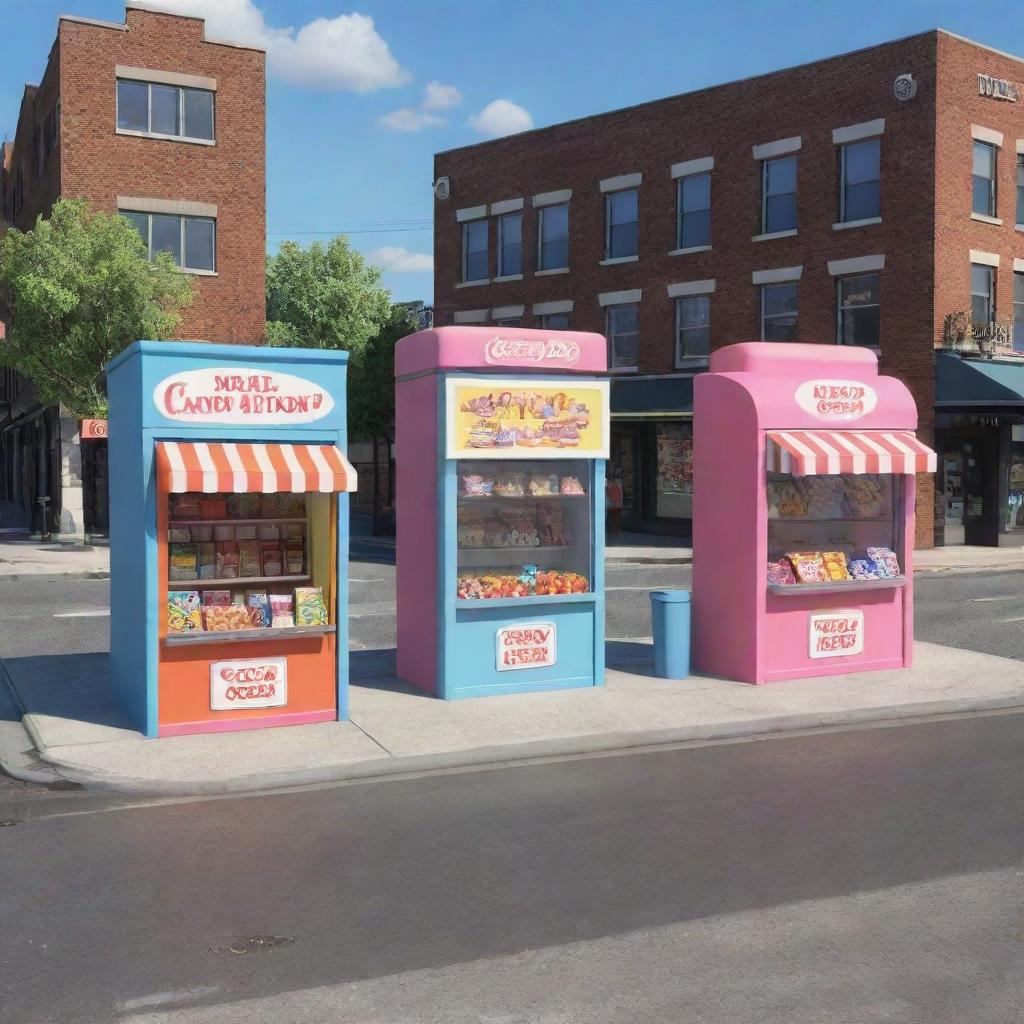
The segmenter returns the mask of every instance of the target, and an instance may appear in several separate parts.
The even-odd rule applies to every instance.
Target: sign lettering
[[[1010,102],[1017,102],[1020,95],[1019,87],[1012,82],[982,73],[977,73],[979,95]]]
[[[485,361],[490,365],[509,365],[513,366],[538,365],[566,368],[575,366],[579,361],[581,354],[580,344],[572,340],[555,338],[546,339],[510,339],[497,336],[486,342],[484,351]]]
[[[832,421],[857,419],[872,412],[877,403],[877,395],[873,388],[861,382],[840,380],[813,380],[802,382],[795,391],[795,400],[802,410],[819,419]]]
[[[862,610],[838,610],[827,612],[811,613],[809,621],[809,658],[815,659],[862,654],[864,647],[864,615]]]
[[[283,706],[287,705],[287,662],[285,657],[218,662],[211,664],[211,710],[232,710],[240,708],[262,708]]]
[[[556,628],[554,624],[541,622],[500,627],[496,632],[496,670],[501,671],[517,670],[556,665]]]

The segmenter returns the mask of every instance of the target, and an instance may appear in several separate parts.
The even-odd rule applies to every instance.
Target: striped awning
[[[925,445],[910,431],[793,431],[768,432],[767,455],[768,470],[798,476],[850,473],[907,474],[935,472],[937,467],[936,453]]]
[[[330,445],[274,444],[269,443],[157,442],[158,469],[167,491],[172,493],[195,492],[261,493],[282,492],[344,492],[357,490],[357,474],[340,449]]]

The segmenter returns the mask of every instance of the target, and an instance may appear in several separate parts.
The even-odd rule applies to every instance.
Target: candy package
[[[530,495],[535,496],[550,496],[559,493],[559,480],[556,475],[540,474],[535,474],[531,476],[528,487]]]
[[[280,544],[275,541],[264,541],[260,543],[263,575],[269,577],[282,575],[282,560]]]
[[[212,579],[216,577],[216,556],[215,545],[212,543],[196,543],[198,579]]]
[[[830,519],[842,517],[844,510],[845,491],[843,478],[835,475],[810,476],[801,481],[801,491],[808,504],[807,515],[812,518],[821,519]]]
[[[220,590],[211,590],[203,591],[202,600],[203,607],[222,606],[227,606],[231,604],[231,591],[226,589]]]
[[[327,625],[327,612],[320,587],[305,587],[295,589],[295,622],[297,626],[314,625]]]
[[[851,578],[848,570],[846,556],[843,551],[832,551],[830,552],[823,552],[821,556],[825,574],[829,581],[836,582],[847,581]]]
[[[252,619],[249,609],[244,606],[230,604],[226,606],[219,605],[203,607],[203,614],[204,625],[207,631],[217,632],[243,630],[252,628]]]
[[[257,628],[266,628],[271,626],[271,611],[268,593],[260,591],[247,591],[246,602],[249,608],[253,626]]]
[[[506,497],[523,497],[525,493],[525,478],[523,474],[509,474],[497,477],[494,482],[493,491],[495,495]]]
[[[862,558],[853,558],[849,564],[849,570],[853,579],[858,580],[868,580],[880,578],[879,567],[873,560]]]
[[[197,578],[197,561],[196,546],[190,543],[171,543],[169,547],[168,577],[172,581],[193,580]]]
[[[467,474],[462,477],[463,491],[466,496],[490,496],[494,487],[494,479],[480,474]]]
[[[199,592],[195,591],[168,591],[168,633],[182,633],[202,631],[202,623]]]
[[[295,625],[293,596],[289,594],[271,594],[269,597],[272,627],[278,628],[291,627]]]
[[[238,544],[233,541],[219,541],[215,543],[216,559],[216,578],[221,579],[233,579],[239,577],[239,553]]]
[[[227,514],[227,504],[226,500],[223,496],[215,495],[205,495],[199,499],[200,518],[209,520],[226,518]]]
[[[896,578],[902,575],[897,555],[888,547],[867,547],[867,553],[869,558],[876,562],[882,571],[882,575],[887,578]]]
[[[255,540],[238,541],[239,557],[239,571],[241,577],[257,577],[262,574],[261,553],[260,541]]]
[[[289,543],[285,545],[285,573],[288,575],[301,575],[304,567],[304,551],[302,543]]]
[[[566,495],[572,495],[576,496],[586,494],[585,490],[582,484],[576,476],[563,476],[560,481],[560,493]]]
[[[194,539],[190,530],[188,527],[170,527],[168,530],[168,538],[169,542],[178,543],[182,542],[186,543]]]
[[[827,582],[824,565],[820,553],[814,552],[797,552],[795,553],[787,553],[787,557],[792,565],[797,580],[802,583],[822,583]]]
[[[787,558],[780,558],[780,559],[768,562],[767,571],[767,579],[769,583],[785,585],[796,584],[797,580],[794,574],[792,565]]]

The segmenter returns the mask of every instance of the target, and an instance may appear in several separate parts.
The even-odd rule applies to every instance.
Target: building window
[[[121,79],[117,79],[117,128],[123,131],[136,132],[164,137],[208,141],[214,141],[214,92],[207,90]]]
[[[880,139],[873,138],[848,144],[842,146],[840,157],[841,169],[840,221],[847,222],[880,217]]]
[[[710,295],[696,295],[676,298],[676,343],[677,365],[681,365],[691,360],[708,358],[710,351]]]
[[[1014,276],[1013,312],[1014,322],[1013,349],[1018,352],[1024,353],[1024,272],[1016,272]]]
[[[538,269],[543,270],[568,268],[568,203],[541,207],[538,232]]]
[[[522,254],[522,215],[519,211],[501,216],[498,221],[498,277],[521,275],[523,271]]]
[[[1024,154],[1018,154],[1017,159],[1016,218],[1017,225],[1024,225]]]
[[[606,258],[611,259],[631,257],[638,255],[638,192],[635,188],[611,193],[606,196]]]
[[[762,164],[762,233],[768,234],[797,229],[797,159],[795,155],[780,158],[765,160]]]
[[[547,314],[540,317],[540,327],[544,330],[569,330],[569,317],[567,313],[556,313],[554,314]]]
[[[462,278],[463,282],[483,281],[488,279],[489,272],[488,259],[488,222],[483,219],[464,222],[463,227],[463,255]]]
[[[973,144],[972,187],[972,213],[995,218],[997,205],[996,170],[996,161],[997,147],[992,144],[975,140]]]
[[[678,185],[678,229],[677,248],[682,249],[710,245],[710,190],[711,176],[708,172],[680,178]]]
[[[613,370],[636,370],[638,363],[638,346],[639,340],[638,317],[638,304],[634,303],[617,304],[606,307],[606,331],[609,347],[609,368]]]
[[[995,269],[991,266],[980,264],[971,264],[971,314],[972,324],[987,327],[995,322]]]
[[[838,285],[838,344],[863,346],[878,349],[880,345],[880,275],[875,273],[839,278]]]
[[[798,310],[798,283],[789,283],[761,285],[761,341],[796,341],[798,336],[797,332]]]
[[[500,319],[494,321],[494,326],[510,328],[517,328],[521,326],[521,317],[511,317]]]
[[[152,261],[157,253],[163,251],[169,252],[176,265],[186,271],[214,272],[216,268],[215,251],[216,221],[212,218],[128,211],[120,211],[136,228],[146,245],[148,259]]]

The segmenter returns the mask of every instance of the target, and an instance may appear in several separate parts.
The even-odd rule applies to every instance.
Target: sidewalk
[[[109,550],[108,546],[45,542],[20,536],[0,535],[0,579],[109,579]]]
[[[112,701],[107,681],[107,654],[85,654],[8,659],[3,665],[25,713],[23,723],[43,760],[66,780],[123,792],[171,795],[230,793],[345,780],[672,744],[692,740],[746,737],[820,727],[997,708],[1024,707],[1024,663],[920,642],[915,645],[915,668],[905,671],[887,671],[755,686],[696,676],[680,682],[653,677],[649,645],[616,642],[607,645],[610,668],[605,688],[443,702],[412,691],[393,676],[394,651],[354,652],[351,721],[240,732],[146,740],[127,725]]]

